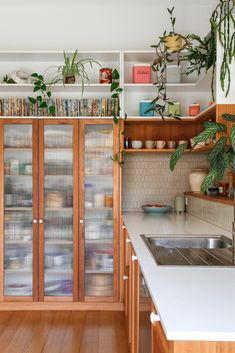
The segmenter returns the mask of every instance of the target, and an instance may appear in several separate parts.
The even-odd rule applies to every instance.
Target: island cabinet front
[[[0,213],[1,240],[0,263],[1,274],[0,295],[1,302],[51,302],[56,301],[71,302],[86,301],[109,302],[118,302],[118,239],[119,203],[118,170],[111,159],[115,151],[116,130],[111,120],[102,120],[80,121],[73,119],[21,119],[0,119],[0,125],[0,184],[1,192]]]

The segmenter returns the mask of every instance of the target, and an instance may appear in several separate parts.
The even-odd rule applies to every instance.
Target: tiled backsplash
[[[131,155],[125,155],[125,165],[123,168],[123,210],[139,210],[143,204],[150,202],[160,203],[174,205],[174,201],[175,195],[186,191],[190,191],[189,178],[189,173],[196,168],[208,168],[207,155],[190,153],[183,155],[173,172],[170,171],[169,166],[170,154],[138,153],[131,153]]]
[[[187,212],[208,222],[218,226],[230,232],[232,231],[232,225],[234,214],[233,206],[228,205],[206,200],[188,196],[188,201]]]

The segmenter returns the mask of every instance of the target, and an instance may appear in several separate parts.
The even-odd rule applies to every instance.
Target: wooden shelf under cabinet
[[[185,192],[185,195],[188,196],[199,198],[204,200],[216,202],[228,205],[233,205],[234,203],[233,199],[227,197],[217,196],[211,196],[204,194],[201,193]]]
[[[174,149],[126,149],[122,150],[125,151],[127,153],[172,153],[176,150]],[[213,146],[209,145],[204,147],[203,147],[191,150],[192,149],[186,149],[185,152],[190,153],[188,152],[195,153],[205,153],[210,151],[212,147]]]

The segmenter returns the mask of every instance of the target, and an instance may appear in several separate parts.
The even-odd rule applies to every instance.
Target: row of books
[[[106,98],[105,97],[98,99],[66,99],[56,98],[46,102],[49,104],[55,106],[55,116],[62,117],[66,116],[70,117],[85,116],[94,116],[101,117],[118,115],[118,111],[119,103],[117,98]],[[48,110],[45,108],[40,108],[38,103],[33,104],[28,101],[28,99],[22,98],[23,99],[15,98],[10,98],[6,99],[0,99],[0,116],[48,116]]]

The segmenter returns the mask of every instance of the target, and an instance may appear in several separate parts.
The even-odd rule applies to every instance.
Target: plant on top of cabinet
[[[210,165],[210,170],[201,185],[201,192],[205,193],[215,180],[222,180],[224,176],[226,169],[229,169],[233,172],[235,172],[235,125],[232,126],[229,134],[226,124],[216,123],[218,122],[205,121],[203,124],[206,129],[193,138],[194,145],[193,148],[200,143],[206,141],[211,138],[217,133],[222,133],[222,136],[217,140],[208,156],[208,158]],[[186,149],[186,143],[179,145],[177,149],[175,150],[171,156],[170,163],[170,167],[171,171],[173,171],[177,163]],[[235,115],[223,114],[222,116],[224,120],[234,122],[235,124]]]
[[[85,64],[90,64],[91,68],[92,68],[94,63],[100,66],[101,66],[98,62],[94,60],[89,58],[81,59],[78,58],[78,50],[77,48],[71,58],[67,55],[65,51],[64,50],[63,56],[64,54],[64,64],[58,67],[57,68],[58,74],[52,79],[51,84],[54,84],[61,81],[65,84],[74,84],[77,78],[81,80],[82,88],[82,93],[84,89],[84,85],[86,81],[90,81],[87,73],[85,69]]]
[[[170,8],[172,9],[167,8],[169,13],[172,27],[172,31],[170,31],[168,35],[164,30],[163,36],[159,37],[159,40],[157,44],[150,46],[156,49],[156,57],[152,65],[153,72],[156,72],[157,77],[157,81],[155,84],[158,90],[156,98],[152,101],[153,107],[149,108],[146,113],[153,110],[164,119],[166,116],[171,117],[178,119],[181,117],[177,114],[166,114],[168,106],[175,103],[167,96],[166,81],[166,74],[167,64],[176,61],[179,63],[181,59],[180,52],[190,45],[190,35],[185,36],[181,34],[175,33],[175,25],[176,19],[173,14],[174,12],[174,7]]]
[[[47,109],[50,116],[51,115],[55,115],[55,105],[50,103],[51,94],[50,87],[50,86],[45,83],[45,80],[43,75],[36,73],[34,73],[30,76],[34,79],[33,83],[34,87],[33,92],[37,94],[36,98],[32,97],[28,97],[29,102],[34,105],[37,104],[40,109]]]

